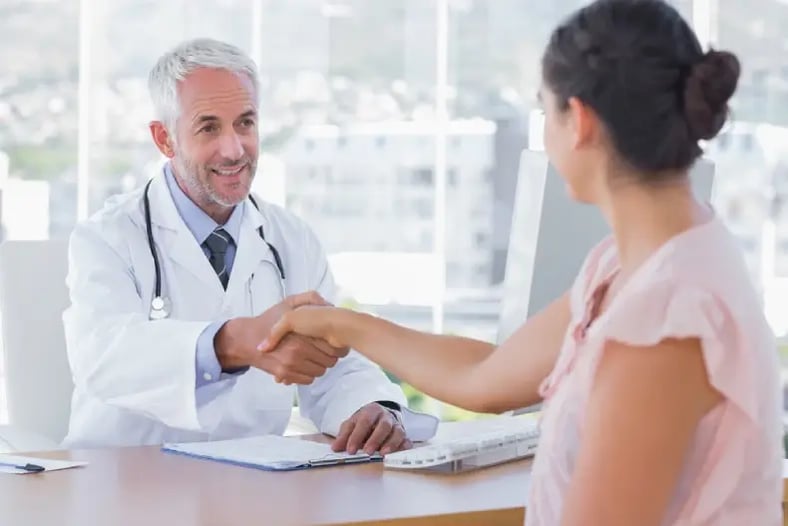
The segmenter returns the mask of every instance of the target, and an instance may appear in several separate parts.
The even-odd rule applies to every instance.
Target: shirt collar
[[[201,245],[216,228],[222,227],[227,231],[236,245],[239,238],[245,201],[235,206],[228,220],[224,225],[220,225],[215,221],[189,198],[176,182],[170,163],[164,165],[165,180],[177,210],[182,219],[197,241]]]

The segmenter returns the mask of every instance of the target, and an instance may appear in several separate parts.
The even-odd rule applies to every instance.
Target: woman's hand
[[[258,347],[259,351],[268,352],[276,348],[279,343],[287,334],[292,333],[323,340],[332,347],[338,349],[347,347],[347,343],[343,341],[338,329],[338,319],[349,311],[331,306],[315,306],[311,292],[306,294],[310,301],[300,302],[297,296],[288,299],[288,303],[295,309],[284,313],[279,320],[274,324],[265,340]]]

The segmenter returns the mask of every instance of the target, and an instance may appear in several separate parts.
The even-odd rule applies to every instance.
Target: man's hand
[[[251,365],[267,372],[274,376],[276,382],[286,385],[296,384],[303,385],[309,385],[317,378],[321,377],[327,370],[336,364],[340,356],[327,352],[317,345],[314,340],[295,335],[290,335],[282,341],[274,351],[265,354],[259,353],[256,359]]]
[[[281,340],[291,334],[295,334],[318,339],[335,348],[348,348],[345,335],[342,330],[342,319],[355,314],[348,310],[331,306],[302,305],[295,309],[284,313],[280,319],[273,326],[269,334],[258,346],[259,351],[269,351],[275,349]]]
[[[336,349],[321,341],[297,335],[287,335],[273,351],[264,353],[257,350],[257,346],[283,314],[301,305],[328,305],[317,293],[311,292],[290,297],[256,317],[236,318],[228,321],[218,332],[214,342],[218,359],[223,370],[229,370],[252,366],[267,371],[275,377],[277,382],[288,384],[310,384],[314,379],[323,375],[327,369],[334,366],[338,359],[348,354],[349,349]]]
[[[351,454],[355,454],[359,449],[370,455],[377,451],[384,455],[397,451],[411,448],[412,444],[407,438],[403,427],[399,420],[391,411],[376,403],[371,403],[361,408],[342,424],[338,435],[332,444],[332,450],[337,451],[346,451]]]

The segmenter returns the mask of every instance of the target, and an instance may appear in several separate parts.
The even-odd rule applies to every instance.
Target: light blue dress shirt
[[[231,242],[228,247],[225,257],[228,277],[232,270],[245,206],[245,201],[236,206],[228,220],[224,225],[219,225],[187,196],[177,184],[169,162],[164,167],[165,180],[177,210],[186,225],[193,235],[208,259],[208,249],[202,244],[215,229],[221,227],[225,229],[231,237]],[[197,388],[218,381],[222,372],[214,347],[214,338],[227,319],[215,322],[207,327],[200,335],[197,342],[195,359]]]

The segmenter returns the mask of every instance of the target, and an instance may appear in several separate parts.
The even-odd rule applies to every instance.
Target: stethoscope
[[[150,179],[145,187],[143,195],[143,202],[146,226],[147,239],[154,266],[155,274],[155,285],[154,289],[155,293],[151,301],[149,317],[152,320],[164,319],[170,317],[169,304],[168,299],[162,295],[161,291],[162,287],[162,280],[160,264],[155,245],[152,229],[152,224],[150,210],[149,189],[153,179]],[[266,244],[273,255],[279,275],[283,283],[286,278],[283,264],[278,250],[270,243],[265,238],[263,226],[258,226],[258,233],[260,237]],[[254,198],[250,193],[249,198],[257,211],[260,211],[259,206]]]

